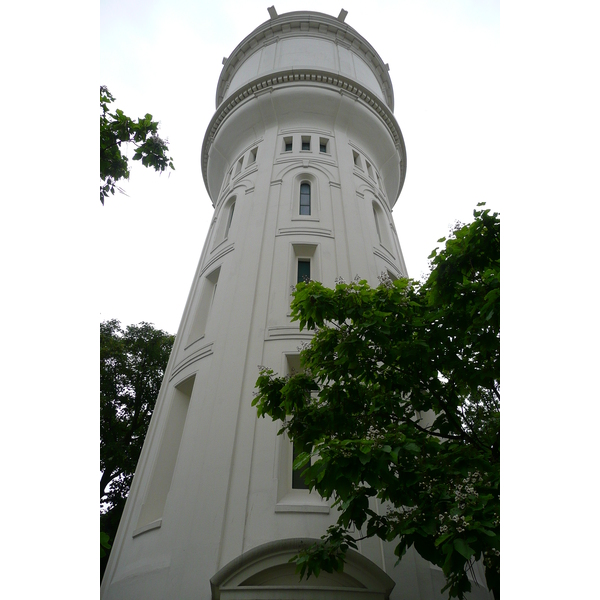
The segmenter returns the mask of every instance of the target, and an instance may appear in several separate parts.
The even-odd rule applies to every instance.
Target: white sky
[[[117,100],[114,104],[134,119],[148,112],[161,122],[160,134],[169,140],[176,171],[161,176],[134,163],[130,180],[122,185],[129,197],[118,194],[96,208],[102,227],[100,319],[117,318],[124,324],[145,321],[176,334],[212,214],[212,207],[201,176],[200,153],[204,133],[215,109],[214,98],[223,58],[229,55],[241,40],[269,17],[266,0],[226,1],[219,2],[174,0],[101,0],[100,83],[106,85]],[[297,1],[278,0],[274,5],[279,14],[305,8],[337,16],[342,7],[349,12],[345,21],[368,40],[389,65],[395,96],[395,115],[402,129],[407,149],[407,179],[393,213],[409,274],[416,279],[427,271],[427,256],[456,220],[469,221],[477,202],[486,201],[491,209],[501,210],[497,183],[503,172],[498,116],[501,110],[499,71],[499,1],[491,0]]]

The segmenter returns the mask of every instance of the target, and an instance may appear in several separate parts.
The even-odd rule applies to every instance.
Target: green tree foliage
[[[118,320],[108,320],[100,324],[100,467],[102,474],[100,483],[101,529],[109,537],[101,536],[101,573],[105,568],[109,552],[108,540],[113,541],[130,487],[175,337],[144,322],[122,328]]]
[[[147,114],[142,118],[138,118],[136,122],[124,114],[122,110],[118,109],[111,113],[108,107],[115,99],[105,86],[100,86],[100,106],[101,110],[100,121],[100,198],[102,205],[109,193],[114,195],[116,182],[122,179],[128,179],[130,174],[127,156],[121,153],[122,145],[133,144],[135,148],[133,160],[141,160],[143,165],[147,167],[152,167],[158,172],[162,172],[169,168],[174,169],[172,158],[167,155],[168,149],[168,140],[161,139],[158,135],[159,123],[152,120],[152,114]],[[119,191],[124,193],[122,189],[117,187]]]
[[[472,588],[467,574],[476,560],[483,559],[487,586],[499,599],[499,274],[499,217],[479,208],[471,225],[457,226],[441,251],[431,253],[431,272],[424,284],[403,278],[395,281],[382,277],[382,285],[372,289],[365,281],[337,282],[335,289],[327,289],[317,282],[298,283],[292,304],[292,318],[315,335],[301,353],[303,372],[282,378],[262,366],[253,403],[261,415],[282,421],[282,429],[302,451],[293,465],[297,469],[305,467],[305,481],[323,497],[334,500],[339,512],[337,523],[329,528],[322,541],[295,557],[301,577],[342,569],[345,551],[356,546],[356,539],[375,536],[394,543],[399,561],[411,545],[424,558],[442,568],[450,596],[461,598]],[[375,497],[387,508],[379,514],[373,510]],[[354,524],[357,534],[348,533]]]

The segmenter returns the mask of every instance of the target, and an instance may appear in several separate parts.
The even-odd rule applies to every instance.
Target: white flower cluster
[[[500,571],[499,566],[499,562],[494,560],[491,553],[484,553],[483,561],[484,565],[488,568],[493,568],[495,562],[496,564],[496,569],[499,574]],[[500,551],[494,549],[493,554],[496,558],[500,558]]]
[[[433,479],[430,477],[425,476],[419,483],[419,487],[424,491],[428,493],[432,493],[432,487]]]
[[[469,473],[469,475],[464,479],[462,484],[457,485],[455,491],[454,489],[454,494],[457,501],[464,500],[470,495],[477,497],[479,495],[476,491],[474,485],[483,481],[481,474],[476,470],[473,474]],[[461,506],[464,507],[464,504]]]
[[[439,535],[446,533],[449,529],[450,524],[456,528],[457,532],[461,533],[467,529],[468,525],[464,515],[453,515],[449,516],[447,511],[444,513],[437,516],[440,521]]]
[[[411,518],[414,512],[418,512],[418,507],[415,506],[411,507],[402,506],[399,509],[394,507],[388,506],[386,510],[386,518],[390,521],[394,522],[399,523],[405,522]]]
[[[389,289],[393,287],[392,280],[389,275],[387,271],[382,271],[380,275],[378,275],[378,279],[383,286]]]

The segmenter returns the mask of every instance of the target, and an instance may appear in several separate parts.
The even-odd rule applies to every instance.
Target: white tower
[[[337,17],[302,11],[279,15],[270,7],[270,19],[245,38],[225,62],[218,82],[215,114],[208,127],[202,149],[202,172],[215,212],[188,299],[130,493],[103,580],[102,597],[106,600],[335,599],[351,594],[358,600],[417,600],[438,598],[443,582],[442,572],[410,552],[396,568],[393,547],[376,539],[360,542],[360,553],[350,552],[344,574],[328,575],[300,583],[288,561],[302,544],[318,539],[336,519],[327,503],[298,484],[292,473],[292,447],[269,419],[258,419],[251,402],[259,364],[283,373],[298,365],[298,346],[311,337],[288,318],[291,287],[305,275],[330,287],[339,275],[350,281],[357,273],[375,286],[383,270],[394,278],[407,274],[390,212],[400,193],[407,168],[403,138],[393,113],[393,91],[388,69],[372,46],[345,22],[346,10]]]

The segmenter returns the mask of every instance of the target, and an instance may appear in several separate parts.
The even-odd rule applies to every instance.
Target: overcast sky
[[[215,110],[215,93],[223,57],[228,57],[241,40],[269,17],[266,0],[226,1],[154,0],[101,0],[100,80],[117,99],[115,105],[134,119],[149,112],[161,123],[160,135],[168,137],[176,171],[161,176],[134,163],[130,180],[122,185],[129,197],[118,194],[97,207],[102,239],[100,319],[118,318],[124,324],[147,321],[176,334],[213,211],[200,170],[200,151],[205,130]],[[280,0],[274,4],[279,14],[302,9],[319,11],[336,17],[342,8],[349,11],[345,21],[373,45],[385,63],[389,63],[395,98],[395,115],[404,136],[407,152],[407,178],[393,214],[410,277],[418,278],[427,271],[427,256],[456,220],[469,221],[477,203],[484,200],[493,210],[501,210],[497,183],[505,166],[499,147],[499,1],[493,0],[296,1]]]

